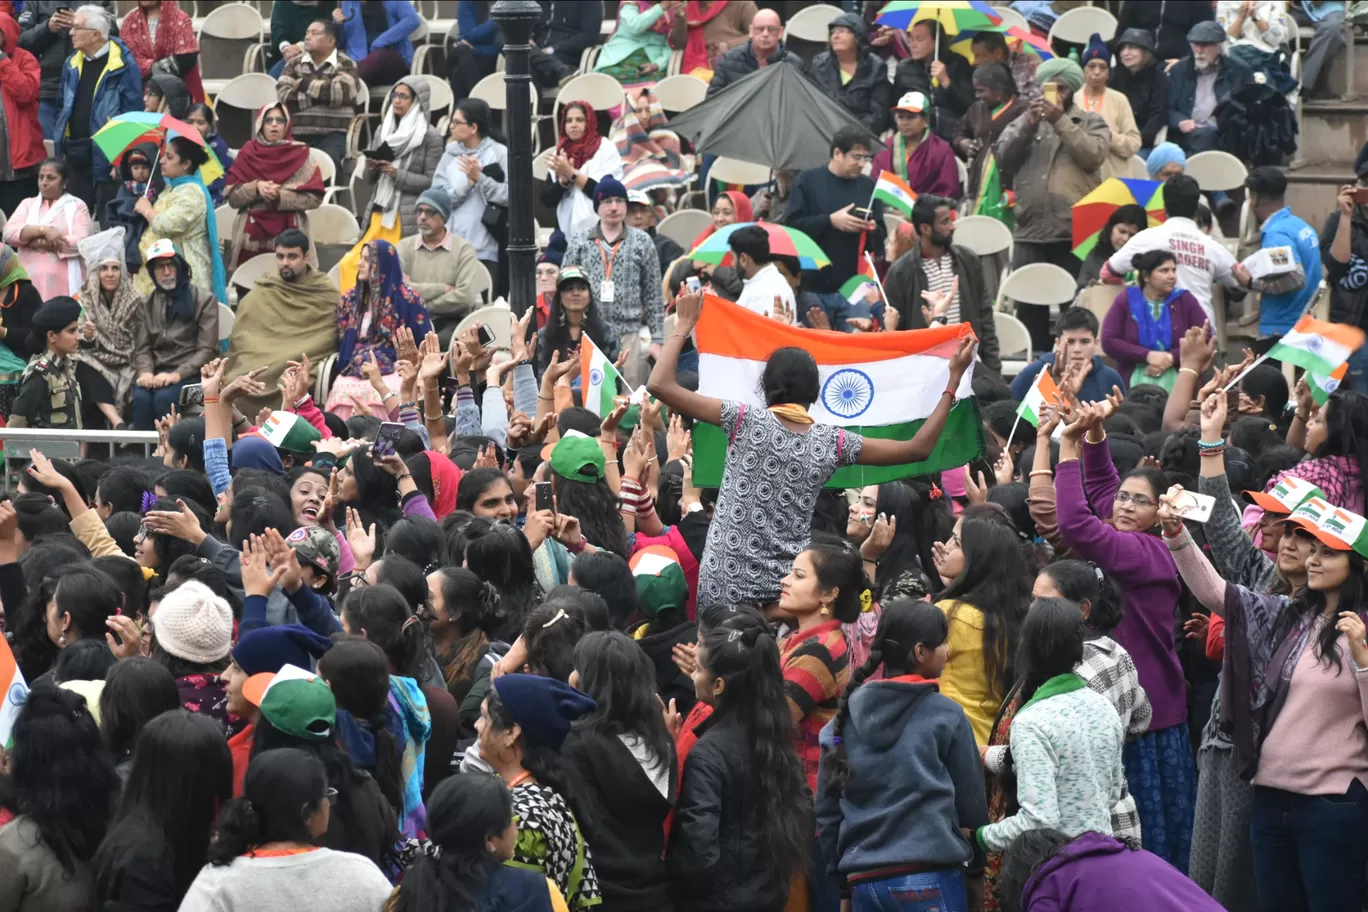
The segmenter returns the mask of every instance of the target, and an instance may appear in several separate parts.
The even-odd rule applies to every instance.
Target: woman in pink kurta
[[[84,266],[76,245],[91,233],[91,220],[85,203],[66,192],[68,173],[66,163],[50,158],[40,166],[38,177],[39,195],[23,201],[5,224],[2,238],[17,251],[19,260],[44,300],[57,296],[78,296],[84,281]]]

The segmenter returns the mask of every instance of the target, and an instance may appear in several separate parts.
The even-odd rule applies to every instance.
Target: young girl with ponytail
[[[921,904],[906,905],[899,897],[912,893],[929,906],[952,912],[968,908],[967,892],[981,894],[984,853],[961,834],[989,822],[973,728],[960,705],[939,693],[936,681],[948,660],[949,620],[937,606],[918,601],[898,600],[885,605],[869,659],[852,675],[835,718],[821,731],[822,754],[817,801],[818,831],[829,872],[851,893],[854,912],[870,909],[921,909]],[[860,687],[882,667],[883,678]],[[965,862],[969,863],[970,884],[966,887]]]
[[[497,909],[546,909],[552,912],[568,912],[566,903],[555,883],[541,873],[505,864],[513,855],[518,833],[509,791],[497,777],[476,772],[447,779],[433,792],[428,803],[428,833],[432,849],[413,861],[386,912],[461,912]]]
[[[732,910],[781,910],[788,896],[791,873],[805,870],[810,863],[813,821],[807,802],[799,799],[806,790],[802,766],[793,748],[792,723],[786,709],[778,646],[763,620],[740,613],[702,634],[695,655],[693,678],[699,701],[713,707],[714,713],[698,728],[699,737],[686,762],[666,859],[671,875],[677,909],[692,912]]]
[[[179,907],[184,912],[291,912],[302,909],[324,908],[338,912],[380,912],[393,887],[375,864],[358,855],[318,847],[315,843],[328,830],[330,803],[327,776],[323,761],[301,750],[283,747],[254,756],[246,774],[244,797],[226,802],[219,813],[217,833],[209,851],[209,864],[202,868]]]

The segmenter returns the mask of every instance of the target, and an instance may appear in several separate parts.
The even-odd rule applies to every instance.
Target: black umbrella
[[[829,140],[842,127],[855,127],[867,136],[872,151],[882,147],[878,137],[868,131],[856,117],[802,73],[797,66],[782,63],[767,66],[726,87],[712,97],[671,119],[667,127],[690,141],[698,152],[730,157],[747,162],[769,166],[772,170],[800,170],[823,166],[829,161]]]

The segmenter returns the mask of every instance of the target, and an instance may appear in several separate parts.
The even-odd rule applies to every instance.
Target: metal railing
[[[160,440],[156,431],[117,431],[88,429],[72,430],[46,429],[22,427],[0,427],[0,439],[7,468],[4,474],[4,491],[10,491],[10,470],[16,463],[28,463],[31,450],[37,450],[50,459],[76,461],[85,458],[99,458],[93,448],[85,446],[91,444],[108,444],[110,459],[114,458],[116,446],[142,446],[144,458],[150,457]]]

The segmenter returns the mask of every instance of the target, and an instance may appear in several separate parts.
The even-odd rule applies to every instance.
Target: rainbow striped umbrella
[[[829,258],[815,241],[803,232],[789,227],[767,222],[747,222],[733,224],[713,233],[688,254],[689,259],[712,263],[718,265],[729,265],[731,254],[728,242],[729,235],[738,229],[752,225],[757,225],[765,230],[769,236],[771,254],[797,257],[803,270],[817,270],[831,264]]]
[[[144,141],[154,141],[161,145],[164,137],[181,136],[204,148],[208,155],[208,160],[199,170],[200,179],[207,185],[224,176],[225,170],[213,150],[205,141],[196,128],[167,114],[140,112],[127,112],[113,117],[90,138],[102,150],[111,162],[115,161],[130,147]]]
[[[959,35],[960,40],[951,45],[951,50],[971,61],[973,60],[971,46],[974,36],[983,31],[994,31],[1002,33],[1005,37],[1009,48],[1037,56],[1042,61],[1052,59],[1054,55],[1046,39],[1015,26],[1005,28],[999,27],[995,28],[963,31]]]
[[[1164,221],[1166,217],[1163,203],[1162,182],[1150,180],[1112,177],[1106,180],[1072,206],[1072,236],[1075,246],[1072,253],[1084,260],[1097,242],[1101,231],[1112,214],[1123,205],[1138,205],[1145,209],[1152,227]]]
[[[989,4],[980,0],[892,0],[880,12],[876,18],[877,24],[904,30],[910,29],[917,22],[936,22],[940,29],[951,35],[956,35],[965,30],[982,30],[1000,26],[1002,19]]]

